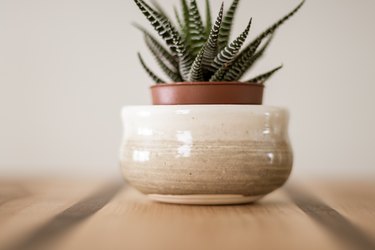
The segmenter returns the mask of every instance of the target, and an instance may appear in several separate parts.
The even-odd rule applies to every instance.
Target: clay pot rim
[[[214,85],[212,86],[223,85],[232,85],[247,86],[251,86],[263,88],[265,87],[264,85],[255,83],[235,82],[174,82],[170,83],[161,83],[155,84],[150,87],[151,89],[156,88],[164,87],[183,86],[207,86]]]

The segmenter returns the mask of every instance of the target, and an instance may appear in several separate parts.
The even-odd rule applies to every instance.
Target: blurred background
[[[120,114],[122,106],[150,104],[149,87],[152,83],[139,64],[136,54],[139,50],[151,66],[156,66],[145,47],[142,36],[130,23],[137,22],[149,27],[145,19],[131,0],[0,0],[0,177],[28,177],[33,176],[102,177],[119,176],[118,154],[122,133]],[[297,178],[375,178],[374,140],[375,114],[375,74],[375,32],[373,26],[375,22],[375,0],[308,0],[302,10],[279,30],[266,56],[249,75],[257,74],[283,63],[285,68],[267,83],[265,104],[287,107],[291,112],[290,134],[295,154],[295,166],[293,174]],[[297,5],[299,0],[243,0],[238,11],[235,30],[236,34],[245,27],[250,17],[254,17],[250,40]],[[178,5],[179,0],[164,0],[159,2],[172,13],[172,5]],[[219,1],[211,1],[214,10],[218,10]],[[232,2],[225,0],[226,6]]]

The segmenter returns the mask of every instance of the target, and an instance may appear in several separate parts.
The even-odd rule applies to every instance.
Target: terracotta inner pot
[[[231,82],[181,82],[183,83],[161,84],[153,85],[151,89],[153,105],[184,105],[215,104],[225,104],[262,105],[264,85],[251,83]]]

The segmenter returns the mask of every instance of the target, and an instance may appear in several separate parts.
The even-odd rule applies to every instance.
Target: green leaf
[[[182,41],[181,37],[171,24],[169,20],[165,18],[156,11],[142,0],[134,0],[136,4],[158,33],[166,42],[169,46],[171,50],[176,52],[178,56],[179,60],[179,67],[181,75],[185,81],[187,80],[189,75],[190,67],[193,62],[193,60],[189,52]]]
[[[190,35],[189,26],[190,21],[188,20],[190,19],[189,8],[187,1],[188,0],[181,0],[182,11],[183,19],[183,37],[186,43],[189,44],[190,44],[191,39]]]
[[[301,8],[305,1],[306,0],[303,0],[299,5],[285,16],[271,26],[259,35],[245,48],[243,52],[240,53],[239,58],[241,58],[246,52],[247,54],[250,49],[250,48],[257,44],[260,44],[262,40],[268,36],[272,35],[276,30],[278,28],[286,21],[290,18]]]
[[[272,76],[279,70],[283,67],[282,65],[280,66],[275,68],[270,71],[267,72],[256,77],[246,81],[248,83],[264,84],[265,80],[266,81]]]
[[[222,4],[219,13],[215,22],[210,32],[210,34],[206,43],[204,47],[204,49],[202,61],[202,65],[203,69],[204,79],[208,79],[212,76],[213,72],[214,71],[210,70],[212,64],[218,53],[219,48],[218,45],[218,36],[220,31],[221,23],[222,25],[223,12],[224,4]]]
[[[202,19],[198,8],[196,0],[190,0],[189,17],[189,25],[190,39],[190,44],[191,50],[194,56],[196,56],[199,52],[203,46],[205,42],[205,29],[203,25]]]
[[[156,0],[152,0],[151,2],[152,4],[161,16],[162,15],[164,18],[169,19],[170,19],[166,13],[166,12],[162,6],[161,8],[161,6]]]
[[[177,55],[174,53],[169,51],[149,32],[144,28],[141,26],[137,24],[133,24],[136,28],[140,30],[144,35],[148,37],[153,46],[165,60],[167,60],[169,64],[175,68],[177,71],[178,69],[178,62]]]
[[[212,27],[212,20],[211,13],[210,0],[206,0],[206,21],[205,32],[205,36],[208,38],[210,34]]]
[[[147,4],[142,0],[134,0],[134,1],[137,5],[141,11],[151,24],[158,33],[165,41],[170,48],[175,51],[174,46],[174,37],[177,33],[178,32],[173,29],[173,27],[169,21],[169,20],[164,17]]]
[[[305,2],[305,0],[303,0],[301,3],[290,12],[282,18],[280,19],[267,29],[263,32],[256,38],[254,42],[258,40],[261,40],[266,37],[273,33],[278,28],[289,19],[302,7]]]
[[[189,77],[191,66],[194,60],[189,52],[183,43],[181,39],[177,39],[175,40],[176,46],[176,50],[178,54],[179,60],[179,67],[180,73],[184,81],[186,81],[190,78]]]
[[[191,70],[189,76],[189,81],[191,82],[195,82],[204,81],[203,76],[202,64],[202,60],[204,52],[204,48],[202,48],[200,52],[197,56],[192,65]]]
[[[187,81],[238,81],[263,55],[270,42],[272,36],[277,29],[300,9],[306,0],[304,0],[296,7],[285,16],[279,20],[259,35],[241,51],[240,51],[249,33],[251,25],[251,20],[245,31],[232,42],[228,44],[235,14],[238,8],[239,0],[232,0],[232,4],[226,13],[221,9],[215,23],[212,24],[210,0],[205,0],[206,8],[205,23],[203,23],[196,0],[181,0],[182,8],[181,15],[175,8],[175,13],[178,24],[179,30],[175,27],[162,7],[155,3],[151,6],[144,0],[134,0],[140,10],[160,36],[167,43],[168,48],[164,47],[159,41],[148,32],[141,29],[146,37],[146,42],[161,68],[174,81],[180,80]],[[253,81],[264,82],[280,68],[274,70],[266,73],[258,77],[252,79]],[[162,80],[152,72],[144,63],[144,62],[139,54],[142,65],[153,79]],[[259,50],[259,47],[267,37],[269,39]]]
[[[257,41],[257,43],[252,46],[247,48],[239,57],[237,57],[235,61],[224,77],[225,82],[226,81],[238,81],[245,73],[251,69],[252,65],[263,55],[265,51],[268,47],[273,37],[273,35],[270,36],[270,37],[263,46],[258,52],[256,52],[261,42],[262,41]]]
[[[171,19],[165,10],[156,0],[152,0],[151,2],[152,4],[160,15],[164,18],[169,21],[174,30],[178,32],[178,30],[175,25],[174,22],[173,23]],[[178,24],[180,27],[179,19],[177,19]],[[181,35],[180,32],[179,34]]]
[[[184,31],[182,30],[184,30],[184,25],[180,16],[176,7],[174,7],[174,11],[175,17],[179,26],[180,30]]]
[[[246,65],[251,65],[247,67],[249,67],[255,62],[253,56],[255,52],[254,48],[256,49],[261,43],[263,39],[273,34],[276,30],[279,27],[286,21],[290,18],[301,8],[305,1],[303,0],[300,4],[285,16],[271,26],[255,38],[237,57],[228,72],[224,78],[227,81],[235,81],[239,79],[247,70]]]
[[[211,77],[209,81],[212,82],[214,82],[223,81],[224,77],[232,63],[233,62],[229,62],[228,64],[223,65],[220,69],[216,71],[212,77]]]
[[[248,47],[238,56],[236,58],[226,69],[226,71],[224,75],[220,80],[229,81],[234,81],[238,80],[240,75],[241,75],[245,72],[246,68],[246,66],[245,66],[251,59],[260,44],[260,41],[257,42],[250,47]]]
[[[183,80],[178,72],[171,69],[167,66],[163,60],[164,58],[164,56],[160,54],[160,52],[154,44],[151,38],[146,35],[145,36],[144,38],[147,46],[155,58],[159,67],[163,70],[163,71],[172,81],[176,82],[180,82]]]
[[[145,63],[139,52],[138,55],[138,56],[142,66],[143,66],[144,69],[147,73],[152,79],[156,84],[161,84],[166,82],[160,78],[150,70],[150,69]]]
[[[219,40],[219,48],[222,49],[228,45],[230,38],[232,28],[233,24],[234,17],[237,9],[238,8],[239,0],[234,0],[225,15],[223,21],[222,27],[220,31]]]
[[[241,35],[236,38],[233,42],[228,45],[223,49],[221,51],[216,57],[211,65],[214,70],[214,71],[218,70],[222,67],[225,66],[233,60],[241,48],[247,37],[248,36],[251,25],[252,19],[250,19],[249,23],[244,31],[243,31]]]

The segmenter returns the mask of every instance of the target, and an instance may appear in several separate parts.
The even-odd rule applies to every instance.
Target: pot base
[[[160,202],[176,204],[195,205],[225,205],[244,204],[251,203],[263,197],[264,196],[254,196],[232,195],[167,195],[151,194],[147,196],[152,200]]]

